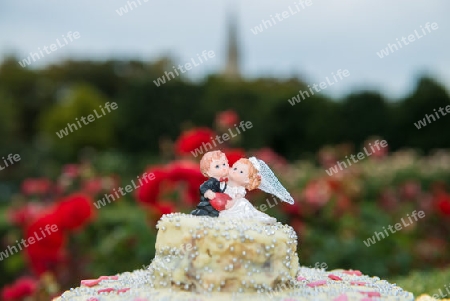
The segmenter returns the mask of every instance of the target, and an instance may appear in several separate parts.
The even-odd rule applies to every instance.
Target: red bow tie
[[[222,177],[222,179],[221,177],[219,181],[222,182],[228,182],[228,178],[226,177]]]

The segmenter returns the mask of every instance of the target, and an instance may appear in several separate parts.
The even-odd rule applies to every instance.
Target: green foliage
[[[416,90],[402,102],[400,107],[396,109],[399,116],[398,121],[394,124],[399,130],[395,132],[391,130],[394,147],[405,145],[427,151],[436,148],[446,148],[450,147],[450,140],[449,131],[444,129],[450,128],[450,120],[449,116],[443,116],[439,113],[439,119],[434,112],[449,105],[450,105],[450,100],[448,95],[444,88],[431,79],[424,77],[418,83]],[[426,127],[422,127],[421,129],[417,129],[413,124],[425,118],[425,114],[431,115],[430,119],[431,123],[428,123]],[[406,126],[410,124],[414,131]],[[436,121],[433,121],[433,116]]]
[[[155,247],[156,233],[153,225],[148,225],[145,212],[134,204],[130,206],[128,202],[120,201],[114,205],[108,206],[98,210],[99,217],[94,224],[89,227],[88,231],[83,232],[84,240],[78,241],[75,245],[89,245],[93,242],[97,243],[92,246],[91,257],[91,263],[86,268],[89,275],[111,275],[128,270],[143,268],[144,265],[148,265],[154,257],[155,253]]]
[[[371,92],[364,92],[357,94],[351,94],[344,99],[341,109],[345,130],[343,134],[341,134],[343,141],[349,141],[353,142],[357,145],[361,145],[369,136],[378,135],[385,136],[389,134],[390,124],[389,107],[383,97],[377,93]]]
[[[133,84],[128,91],[123,94],[117,101],[119,105],[121,117],[118,121],[117,139],[120,141],[119,148],[125,151],[133,153],[146,152],[150,152],[157,153],[159,148],[159,142],[161,138],[170,138],[174,139],[180,132],[180,125],[184,124],[197,116],[200,107],[199,102],[201,88],[181,82],[171,82],[158,88],[150,80],[140,80]]]
[[[427,294],[432,296],[437,294],[440,299],[441,297],[440,292],[447,295],[448,299],[450,295],[446,289],[450,290],[450,268],[443,270],[417,271],[412,272],[411,274],[407,276],[390,278],[389,281],[396,284],[404,289],[413,293],[417,297],[422,294]]]
[[[8,145],[8,141],[14,141],[14,137],[18,134],[20,126],[18,122],[20,120],[19,115],[19,111],[15,104],[14,98],[5,91],[0,89],[0,137],[3,139],[0,139],[0,150],[5,152],[11,149],[11,145]]]
[[[339,104],[330,101],[322,96],[312,96],[293,106],[291,106],[286,100],[278,102],[271,114],[269,124],[274,127],[273,135],[269,136],[272,140],[270,144],[279,152],[291,159],[299,158],[303,152],[312,152],[316,151],[325,144],[334,144],[340,142],[341,134],[344,129],[341,117],[339,115]]]
[[[79,147],[88,146],[98,149],[107,148],[134,154],[157,154],[160,149],[161,139],[174,141],[181,131],[193,126],[211,126],[217,112],[228,109],[236,110],[242,120],[253,122],[253,127],[242,140],[244,148],[270,147],[287,158],[294,160],[315,152],[324,145],[348,142],[358,147],[368,136],[377,135],[387,139],[390,150],[413,147],[427,152],[435,148],[450,147],[450,118],[443,116],[419,130],[413,124],[437,110],[450,104],[450,98],[444,87],[431,78],[423,77],[418,82],[416,90],[406,97],[393,102],[383,98],[382,92],[364,91],[351,94],[341,100],[333,100],[322,94],[315,94],[292,106],[288,100],[307,88],[303,82],[295,79],[284,80],[266,79],[229,82],[218,76],[211,76],[203,83],[191,83],[176,79],[158,87],[152,82],[172,65],[168,58],[152,63],[133,61],[107,61],[103,62],[81,61],[67,61],[35,71],[20,67],[15,58],[7,58],[0,66],[0,84],[1,94],[14,101],[14,111],[10,115],[7,102],[0,104],[2,133],[8,132],[11,138],[8,144],[34,149],[38,147],[60,158],[75,159]],[[114,101],[119,104],[118,117],[107,116],[61,140],[54,133],[91,111],[107,101]]]
[[[101,149],[113,145],[113,125],[116,112],[113,109],[110,113],[105,109],[101,110],[109,100],[94,88],[84,85],[77,85],[67,89],[64,94],[49,110],[42,112],[39,122],[42,133],[49,142],[51,147],[59,150],[59,153],[74,155],[79,150],[86,146],[90,146]],[[95,120],[87,124],[83,123],[81,119],[83,117],[87,118],[89,114],[94,116]],[[68,134],[60,138],[56,134],[65,129]],[[70,131],[68,128],[68,123],[75,125]]]

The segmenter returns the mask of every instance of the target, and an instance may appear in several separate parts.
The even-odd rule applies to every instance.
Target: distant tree
[[[86,84],[79,84],[62,91],[59,100],[49,109],[41,114],[39,122],[39,128],[44,138],[40,141],[48,141],[51,148],[63,157],[72,158],[84,147],[90,146],[98,149],[102,149],[113,145],[114,139],[113,135],[114,131],[114,119],[119,118],[121,108],[119,107],[109,113],[104,107],[106,102],[111,102],[96,89]],[[95,119],[91,122],[86,119],[89,115],[93,115]],[[74,125],[70,131],[68,124]],[[81,120],[84,116],[86,124]],[[58,137],[57,132],[62,137]],[[66,134],[62,133],[64,130]]]
[[[270,144],[275,150],[291,159],[297,159],[305,152],[315,152],[324,144],[334,144],[340,142],[338,138],[342,130],[343,125],[342,120],[339,114],[339,103],[333,102],[328,98],[321,96],[311,96],[292,106],[286,99],[282,102],[277,103],[271,114],[272,118],[270,124],[274,129]]]
[[[3,139],[0,139],[0,151],[5,152],[10,151],[13,149],[17,149],[19,141],[16,138],[19,132],[20,126],[19,110],[17,108],[15,99],[4,90],[0,89],[0,137]]]
[[[169,138],[173,140],[179,135],[183,125],[190,122],[193,125],[199,125],[195,117],[204,109],[199,104],[202,87],[197,85],[190,84],[179,81],[170,82],[158,87],[149,79],[142,79],[132,84],[128,90],[121,95],[117,100],[120,107],[120,117],[118,121],[117,138],[120,143],[120,148],[128,152],[135,153],[158,153],[160,140],[162,138]]]
[[[442,116],[438,109],[450,105],[450,98],[444,87],[431,78],[423,77],[418,82],[417,87],[413,93],[395,106],[394,110],[395,122],[392,132],[393,140],[396,147],[403,147],[407,146],[429,151],[436,148],[446,148],[450,147],[450,116]],[[418,129],[415,125],[420,120],[424,121],[425,118],[427,125]],[[438,111],[439,118],[435,115]],[[431,116],[426,119],[426,114]]]
[[[391,125],[391,118],[389,105],[379,93],[366,91],[364,92],[349,95],[343,100],[341,108],[341,116],[343,124],[342,132],[339,135],[341,141],[349,141],[353,143],[357,146],[361,145],[369,136],[379,135],[385,139]]]
[[[7,56],[0,66],[0,89],[1,89],[14,99],[14,104],[17,115],[15,116],[18,128],[14,135],[16,143],[26,143],[31,141],[36,132],[34,126],[40,108],[43,104],[41,95],[38,87],[40,82],[39,72],[21,67],[18,63],[19,59],[13,56]]]
[[[114,148],[123,153],[157,154],[162,140],[166,146],[169,140],[175,140],[182,130],[196,126],[212,126],[217,112],[230,109],[237,112],[241,120],[252,122],[253,128],[241,136],[240,146],[249,149],[268,146],[291,159],[296,159],[305,152],[314,153],[324,145],[350,142],[357,147],[370,136],[379,135],[388,141],[391,150],[407,147],[414,147],[426,151],[440,147],[450,147],[450,117],[443,116],[437,117],[434,110],[448,105],[450,98],[444,87],[428,77],[421,78],[414,92],[403,100],[388,103],[380,93],[368,91],[350,94],[341,100],[333,100],[321,94],[310,96],[293,106],[287,101],[298,94],[299,90],[307,90],[306,85],[298,79],[279,80],[268,78],[228,81],[217,75],[210,75],[204,82],[194,83],[180,76],[157,87],[153,82],[167,71],[172,71],[173,61],[166,57],[153,62],[108,60],[104,61],[65,61],[39,69],[21,67],[16,57],[6,57],[0,66],[0,134],[10,138],[7,144],[2,141],[0,146],[24,148],[33,153],[35,147],[40,147],[44,157],[46,149],[63,158],[71,158],[84,146],[90,146],[100,149]],[[66,128],[68,124],[88,115],[108,100],[117,102],[119,106],[116,116],[112,113],[60,139],[55,133]],[[425,114],[434,115],[435,120],[418,130],[414,124],[425,118]]]

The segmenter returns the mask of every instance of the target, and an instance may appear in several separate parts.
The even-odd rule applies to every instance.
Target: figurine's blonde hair
[[[218,150],[216,151],[211,151],[204,154],[200,162],[200,170],[202,174],[206,177],[208,177],[208,173],[212,160],[219,160],[223,155],[227,161],[226,154]]]
[[[254,166],[249,159],[245,158],[242,158],[236,161],[247,165],[249,169],[249,182],[246,186],[245,188],[250,191],[254,189],[258,188],[261,182],[261,176],[260,176],[258,171]]]

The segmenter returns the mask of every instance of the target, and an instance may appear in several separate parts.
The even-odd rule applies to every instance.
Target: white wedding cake
[[[396,286],[378,278],[366,276],[358,271],[347,271],[341,270],[327,271],[320,269],[302,267],[298,265],[297,244],[297,236],[291,227],[280,223],[269,225],[253,220],[211,218],[176,213],[163,216],[158,223],[158,230],[155,258],[147,269],[124,273],[117,276],[103,276],[97,279],[85,280],[80,287],[67,291],[56,300],[102,301],[106,300],[155,301],[211,301],[227,301],[231,300],[242,301],[272,300],[287,301],[320,300],[328,301],[363,300],[414,300],[413,295]]]

